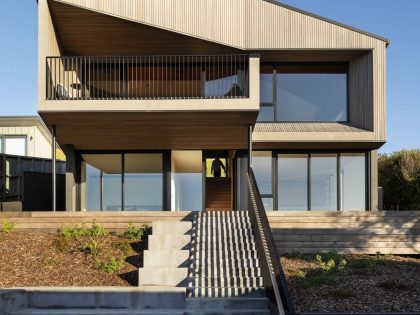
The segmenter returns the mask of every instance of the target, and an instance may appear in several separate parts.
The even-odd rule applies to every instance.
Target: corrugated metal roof
[[[254,132],[304,132],[369,132],[369,131],[352,126],[348,124],[342,123],[327,122],[323,123],[319,123],[293,122],[278,122],[274,123],[258,123],[255,125]]]

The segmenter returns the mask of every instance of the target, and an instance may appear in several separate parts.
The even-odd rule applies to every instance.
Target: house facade
[[[0,154],[6,154],[11,155],[44,158],[51,158],[51,154],[52,140],[50,132],[41,119],[37,116],[4,116],[0,118]]]
[[[272,1],[261,0],[107,1],[67,0],[39,0],[39,88],[38,111],[44,122],[55,131],[56,140],[66,155],[66,210],[71,211],[159,211],[244,210],[248,207],[247,168],[252,165],[265,211],[356,211],[377,210],[377,151],[385,142],[385,66],[387,39]]]

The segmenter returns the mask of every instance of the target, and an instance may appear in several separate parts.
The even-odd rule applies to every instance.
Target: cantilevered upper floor
[[[384,38],[273,1],[259,0],[136,0],[105,1],[71,0],[39,0],[39,113],[47,124],[56,126],[58,141],[62,144],[72,144],[78,149],[137,149],[246,148],[248,140],[248,125],[255,125],[253,136],[254,146],[258,148],[325,148],[332,147],[377,148],[385,142],[385,53],[388,41]]]

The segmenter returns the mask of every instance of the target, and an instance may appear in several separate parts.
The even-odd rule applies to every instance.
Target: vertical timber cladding
[[[385,141],[385,77],[386,39],[344,26],[336,22],[317,17],[281,4],[263,0],[140,0],[136,1],[128,0],[113,1],[93,0],[59,0],[62,2],[129,20],[176,32],[229,46],[247,50],[315,49],[334,50],[346,49],[371,50],[371,52],[351,62],[350,70],[362,81],[353,81],[353,85],[357,87],[367,83],[363,92],[356,89],[351,100],[354,109],[350,114],[351,122],[364,129],[373,130],[376,141]],[[373,97],[373,110],[367,105]],[[40,80],[41,84],[46,80]]]
[[[371,131],[375,130],[374,129],[373,104],[373,52],[366,52],[366,53],[353,59],[353,60],[349,62],[349,75],[348,79],[349,89],[349,122],[357,127]]]

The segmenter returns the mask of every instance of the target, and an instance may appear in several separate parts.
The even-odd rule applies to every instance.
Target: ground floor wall
[[[66,211],[89,211],[106,210],[110,211],[183,210],[198,211],[206,209],[206,180],[210,167],[205,151],[200,150],[126,151],[92,151],[77,152],[72,146],[64,146],[67,158],[66,177]],[[378,201],[377,150],[301,150],[293,151],[261,149],[254,150],[250,161],[247,150],[233,150],[226,155],[224,162],[228,170],[225,176],[231,177],[231,196],[230,209],[247,211],[248,205],[247,169],[251,162],[266,210],[283,211],[303,210],[324,211],[353,211],[378,210]],[[94,194],[94,202],[88,200],[89,194]]]

